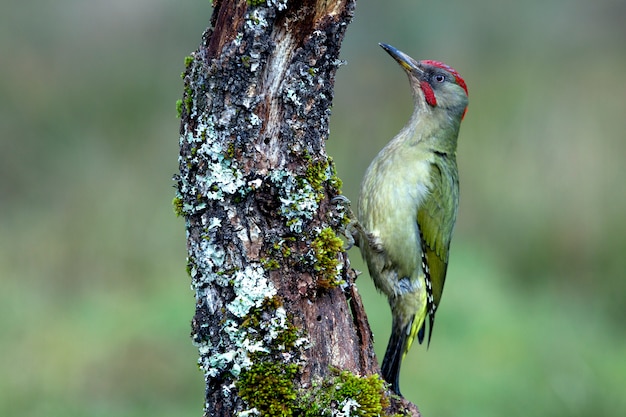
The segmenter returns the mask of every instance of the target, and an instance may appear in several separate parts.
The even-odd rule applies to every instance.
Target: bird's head
[[[465,115],[468,103],[468,90],[465,82],[458,72],[449,66],[439,61],[427,60],[417,61],[401,51],[389,45],[381,43],[380,46],[392,56],[402,67],[407,73],[413,88],[414,96],[422,107],[429,107],[433,110],[445,110],[450,116],[462,119]]]

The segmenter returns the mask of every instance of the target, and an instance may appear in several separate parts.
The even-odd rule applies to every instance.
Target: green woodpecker
[[[428,343],[430,343],[436,311],[442,295],[448,262],[450,242],[457,212],[459,191],[456,159],[457,137],[468,103],[467,86],[457,71],[442,63],[429,60],[417,61],[391,46],[380,44],[401,66],[408,75],[414,101],[414,111],[408,123],[380,152],[371,163],[363,179],[359,203],[357,241],[376,287],[387,296],[392,312],[392,331],[381,368],[383,378],[390,384],[394,392],[400,395],[399,382],[400,365],[416,336],[421,344],[424,338],[427,315],[429,323]]]

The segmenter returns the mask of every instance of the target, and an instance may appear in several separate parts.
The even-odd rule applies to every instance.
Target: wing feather
[[[428,196],[418,210],[417,219],[422,241],[422,249],[427,271],[426,277],[430,277],[430,283],[431,293],[428,298],[429,303],[427,307],[429,316],[429,342],[432,332],[435,313],[441,299],[446,276],[450,243],[457,212],[459,191],[458,178],[458,173],[455,160],[446,155],[438,155],[431,167],[431,181],[432,187]]]

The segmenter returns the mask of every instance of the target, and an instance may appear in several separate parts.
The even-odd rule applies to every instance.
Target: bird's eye
[[[434,77],[435,81],[439,83],[441,83],[445,81],[445,76],[441,74],[436,74]]]

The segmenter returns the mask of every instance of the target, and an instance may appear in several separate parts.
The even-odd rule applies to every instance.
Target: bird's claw
[[[344,251],[351,249],[354,245],[358,246],[357,240],[358,236],[358,220],[354,219],[344,226],[342,230],[347,242],[344,247]]]
[[[350,207],[351,203],[351,202],[348,198],[341,194],[340,194],[330,199],[331,203],[336,204],[341,204]]]
[[[356,217],[350,207],[351,205],[351,201],[343,195],[337,195],[330,200],[332,204],[341,205],[345,211],[349,222],[341,227],[340,229],[346,239],[347,243],[344,247],[345,252],[354,246],[358,246],[358,240],[361,227]]]

